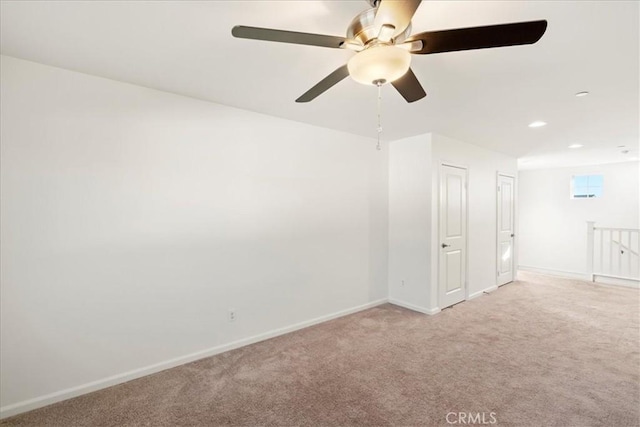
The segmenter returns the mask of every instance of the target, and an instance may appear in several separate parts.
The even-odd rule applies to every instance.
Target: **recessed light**
[[[548,123],[541,121],[535,121],[527,125],[531,128],[536,128],[545,126]]]
[[[583,97],[589,95],[589,92],[587,91],[583,91],[576,93],[575,96],[578,97]]]
[[[568,148],[573,149],[580,148],[584,146],[581,144],[573,144],[569,146],[568,147]]]

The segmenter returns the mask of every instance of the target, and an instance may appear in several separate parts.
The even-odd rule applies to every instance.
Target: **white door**
[[[498,203],[497,208],[497,285],[499,286],[513,281],[514,277],[514,238],[515,234],[514,227],[514,177],[498,174],[497,199]]]
[[[467,172],[464,168],[442,165],[440,172],[439,240],[438,244],[439,256],[439,304],[441,309],[463,301],[466,297],[466,282],[467,196],[466,192],[467,182]]]

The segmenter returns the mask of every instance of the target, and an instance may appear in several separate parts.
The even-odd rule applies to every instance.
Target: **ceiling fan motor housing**
[[[373,41],[377,40],[380,31],[379,27],[375,26],[375,21],[376,9],[372,8],[364,11],[355,17],[350,24],[347,30],[346,39],[355,40],[366,46]],[[401,43],[410,35],[411,29],[410,23],[403,32],[395,37],[392,41],[393,44]]]

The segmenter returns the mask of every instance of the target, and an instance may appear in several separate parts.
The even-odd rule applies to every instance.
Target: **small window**
[[[594,174],[590,175],[576,175],[572,176],[571,185],[571,198],[593,198],[602,197],[603,191],[603,175],[599,174]]]

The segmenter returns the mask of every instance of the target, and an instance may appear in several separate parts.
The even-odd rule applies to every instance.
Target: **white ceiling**
[[[432,131],[522,158],[521,167],[622,161],[638,156],[639,122],[639,2],[489,1],[424,1],[413,19],[413,32],[542,19],[548,19],[547,33],[534,45],[413,57],[412,67],[428,93],[427,98],[409,105],[389,85],[383,88],[383,138],[391,140]],[[312,124],[372,137],[376,135],[376,89],[346,79],[309,104],[294,103],[296,98],[354,55],[351,51],[238,39],[231,37],[231,27],[239,24],[343,36],[352,17],[369,7],[365,0],[339,1],[77,1],[59,2],[1,1],[1,53],[7,55]],[[535,120],[544,120],[549,126],[532,130],[526,125]],[[587,89],[592,94],[578,99],[574,93]],[[584,149],[568,150],[568,144],[583,143]],[[631,151],[622,156],[620,145]]]

